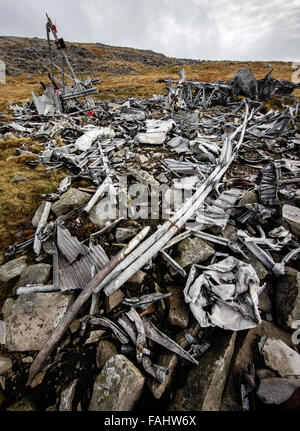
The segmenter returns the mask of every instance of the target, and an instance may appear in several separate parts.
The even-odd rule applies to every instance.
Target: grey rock
[[[169,298],[169,306],[170,304],[168,320],[172,325],[181,327],[182,328],[187,328],[189,321],[189,309],[185,303],[182,290],[178,288],[174,288],[172,289],[168,289],[168,292],[172,292],[172,294]]]
[[[259,398],[266,404],[274,404],[278,405],[281,404],[290,398],[296,389],[300,387],[300,379],[290,379],[278,378],[274,378],[266,378],[261,381],[258,389],[256,393]]]
[[[22,287],[26,287],[26,285],[31,284],[39,284],[43,285],[44,284],[48,281],[52,267],[52,265],[46,264],[38,264],[34,265],[31,265],[24,269],[15,287],[15,288]]]
[[[183,268],[192,264],[200,263],[205,261],[214,254],[214,249],[201,239],[197,238],[187,238],[180,242],[177,248],[179,256],[174,260]]]
[[[116,355],[117,355],[117,350],[114,344],[111,342],[107,340],[103,340],[99,342],[99,343],[96,354],[96,364],[99,369],[101,369],[110,358]]]
[[[42,293],[22,294],[15,300],[9,297],[3,305],[2,312],[4,316],[6,327],[6,348],[10,351],[25,351],[40,350],[43,346],[73,301],[73,294],[65,294],[58,292]]]
[[[0,356],[0,375],[4,374],[12,368],[12,362],[10,358],[2,356]]]
[[[105,331],[103,330],[96,330],[91,332],[89,338],[85,341],[85,345],[88,344],[93,344],[98,342],[100,338],[104,335]]]
[[[168,182],[168,180],[165,174],[163,173],[159,174],[156,178],[156,181],[157,179],[160,183],[167,184]]]
[[[128,282],[133,283],[142,284],[147,274],[144,272],[140,270],[139,269],[128,281]]]
[[[272,303],[272,286],[268,285],[264,288],[264,289],[259,295],[259,301],[258,308],[266,313],[272,314],[273,310]]]
[[[109,296],[105,298],[105,302],[106,312],[108,313],[118,306],[123,300],[124,299],[124,295],[122,291],[119,289]]]
[[[20,275],[27,266],[26,262],[27,256],[23,256],[8,262],[0,267],[0,282],[4,283]]]
[[[292,232],[296,235],[300,235],[300,209],[297,207],[290,205],[285,204],[282,209],[282,217],[284,221],[288,224]]]
[[[291,329],[292,325],[295,320],[300,320],[300,272],[294,269],[289,267],[285,267],[285,275],[276,280],[276,286],[274,296],[274,303],[276,322],[284,329]]]
[[[59,408],[59,411],[72,411],[72,405],[75,392],[77,383],[78,380],[74,380],[70,385],[61,392]]]
[[[134,178],[136,178],[137,181],[145,185],[154,185],[159,186],[159,182],[155,180],[155,179],[152,175],[145,171],[140,169],[139,170],[132,168],[128,168],[128,170]]]
[[[262,263],[247,249],[245,250],[244,248],[244,252],[248,258],[247,264],[248,262],[253,267],[257,274],[260,280],[264,280],[268,274],[268,271]],[[260,298],[262,294],[258,297]]]
[[[262,355],[264,359],[266,365],[273,370],[278,372],[281,377],[294,377],[300,375],[300,355],[294,350],[288,346],[282,341],[273,337],[268,337],[262,349]]]
[[[16,137],[13,133],[9,132],[5,133],[3,137],[5,139],[3,140],[8,140],[16,138]]]
[[[122,243],[126,240],[133,237],[137,234],[138,230],[137,229],[121,228],[117,228],[116,231],[116,241]]]
[[[188,374],[183,387],[177,390],[174,401],[170,405],[168,410],[175,411],[219,411],[223,392],[227,378],[235,343],[236,333],[226,331],[226,333],[213,343],[210,349],[199,358],[199,365],[191,370]]]
[[[178,363],[178,356],[174,353],[164,353],[159,359],[158,364],[168,369],[170,373],[167,375],[162,383],[152,378],[147,380],[147,384],[149,387],[153,395],[156,399],[160,399],[166,389],[170,384],[172,380],[172,375]]]
[[[44,210],[46,203],[46,201],[44,201],[38,208],[36,211],[34,216],[31,222],[33,226],[33,227],[37,228],[38,225]]]
[[[257,194],[253,191],[248,191],[241,199],[239,202],[239,206],[242,206],[248,204],[256,203],[258,202],[258,198]]]
[[[256,80],[254,76],[250,70],[246,68],[239,70],[235,75],[231,82],[233,90],[234,96],[245,96],[250,98],[256,100],[258,95],[258,89]]]
[[[59,216],[65,214],[74,209],[79,208],[85,204],[89,201],[91,197],[88,193],[82,192],[76,189],[71,187],[68,191],[61,196],[59,200],[52,204],[51,210],[56,214],[54,215]]]
[[[20,175],[15,175],[15,176],[11,178],[10,182],[13,183],[18,184],[16,183],[24,182],[28,181],[28,178]]]
[[[262,381],[264,379],[277,377],[277,373],[269,369],[265,368],[261,369],[257,369],[256,372],[256,376],[258,377],[259,381]]]
[[[37,411],[36,407],[35,406],[29,399],[25,398],[16,402],[7,408],[7,411]]]
[[[145,155],[141,154],[140,154],[136,156],[136,161],[140,163],[140,164],[144,164],[148,162],[149,160]]]
[[[245,370],[246,365],[254,362],[253,344],[257,339],[258,337],[269,336],[279,338],[287,344],[291,346],[292,342],[290,334],[286,332],[269,322],[263,320],[261,324],[254,328],[249,330],[233,362],[232,367],[224,392],[221,407],[221,411],[242,411],[239,382],[241,373]]]
[[[101,372],[96,379],[94,384],[92,398],[88,410],[91,411],[131,411],[135,403],[140,397],[144,384],[145,379],[138,369],[123,355],[115,355],[108,360],[104,366]]]
[[[49,255],[53,255],[54,253],[54,249],[52,239],[50,239],[46,240],[46,241],[42,243],[42,247],[44,252]]]
[[[92,223],[102,228],[104,227],[107,221],[115,220],[117,218],[116,214],[116,210],[115,208],[108,199],[102,199],[98,204],[94,206],[89,215],[89,218]]]

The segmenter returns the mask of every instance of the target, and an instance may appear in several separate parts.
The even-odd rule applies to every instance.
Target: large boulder
[[[223,392],[227,378],[235,343],[236,332],[226,331],[223,335],[219,337],[207,352],[202,355],[199,359],[199,365],[191,370],[188,374],[184,385],[177,390],[174,400],[169,406],[169,410],[174,411],[219,411]]]
[[[36,265],[31,265],[24,269],[15,287],[16,288],[22,287],[26,287],[29,284],[38,284],[42,285],[46,283],[49,278],[52,267],[51,265],[47,264],[34,264]]]
[[[174,260],[183,268],[189,265],[203,262],[214,254],[214,249],[201,239],[199,238],[187,238],[180,242],[177,248],[179,256]]]
[[[293,345],[290,334],[277,327],[271,323],[263,320],[261,324],[254,328],[249,330],[233,362],[231,372],[224,391],[221,407],[221,411],[242,411],[242,407],[240,391],[240,377],[244,370],[247,364],[252,364],[255,360],[255,355],[253,349],[253,344],[259,337],[268,336],[283,340],[287,345],[291,346]]]
[[[23,256],[8,262],[0,267],[0,282],[4,283],[20,275],[27,266],[26,262],[27,256]]]
[[[108,360],[95,381],[92,396],[88,410],[91,411],[131,411],[135,403],[139,398],[143,389],[145,378],[135,366],[124,355],[115,355]]]
[[[285,267],[285,275],[281,277],[276,280],[274,299],[276,321],[282,328],[291,330],[295,328],[293,328],[293,324],[296,320],[300,320],[300,272],[294,269],[289,267]]]
[[[83,192],[71,187],[68,191],[61,196],[59,200],[52,204],[51,210],[56,214],[54,215],[59,216],[65,214],[74,209],[77,209],[84,205],[91,199],[91,195],[87,193]]]
[[[22,352],[27,351],[40,350],[43,346],[73,301],[73,294],[65,294],[58,292],[53,292],[49,293],[42,293],[22,294],[15,300],[9,297],[5,302],[2,311],[4,317],[6,329],[6,348],[10,351],[17,351]]]

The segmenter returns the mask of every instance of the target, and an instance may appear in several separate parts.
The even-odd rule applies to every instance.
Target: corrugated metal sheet
[[[105,252],[101,246],[97,245],[98,246],[91,246],[89,253],[74,262],[70,265],[67,260],[63,256],[59,254],[58,263],[58,286],[61,291],[80,289],[84,289],[93,277],[109,260]]]
[[[68,261],[69,263],[73,263],[77,258],[79,254],[86,256],[89,252],[89,248],[80,243],[77,239],[71,235],[68,229],[64,228],[58,224],[57,227],[57,232],[56,236],[57,244],[59,251]]]
[[[54,244],[53,267],[53,285],[63,291],[79,289],[84,289],[89,282],[94,276],[109,260],[108,256],[100,245],[94,245],[91,243],[88,247],[79,242],[77,238],[73,237],[68,230],[57,224],[56,244]]]

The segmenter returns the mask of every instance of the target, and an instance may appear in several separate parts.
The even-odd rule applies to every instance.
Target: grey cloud
[[[171,56],[202,59],[279,60],[300,60],[300,0],[242,0],[163,0],[39,0],[12,0],[8,1],[0,0],[0,27],[2,35],[9,35],[31,37],[45,37],[44,24],[46,10],[57,25],[61,35],[68,41],[87,42],[99,42],[107,44],[153,50]]]

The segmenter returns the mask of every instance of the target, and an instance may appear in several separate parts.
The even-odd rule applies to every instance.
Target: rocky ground
[[[86,73],[88,70],[91,74],[108,72],[117,75],[126,75],[136,71],[139,65],[154,68],[165,66],[196,64],[202,62],[199,60],[194,60],[171,58],[161,54],[148,50],[140,50],[132,48],[113,47],[99,43],[94,44],[68,43],[68,57],[76,73]],[[8,76],[18,76],[24,73],[35,73],[42,74],[47,71],[48,46],[46,40],[35,38],[23,38],[0,36],[0,57],[6,64]],[[57,61],[58,57],[54,57]]]

